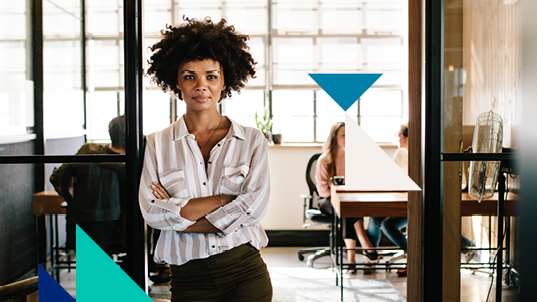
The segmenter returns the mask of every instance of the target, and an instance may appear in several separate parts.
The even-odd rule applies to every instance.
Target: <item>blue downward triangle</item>
[[[378,80],[382,74],[316,74],[310,73],[309,76],[346,112],[362,95],[366,91]]]
[[[65,290],[41,265],[38,265],[38,302],[73,302],[75,301]]]

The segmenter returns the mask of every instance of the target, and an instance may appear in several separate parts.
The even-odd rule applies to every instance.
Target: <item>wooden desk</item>
[[[339,217],[403,217],[407,216],[407,204],[408,192],[381,192],[379,191],[371,192],[351,190],[345,190],[345,186],[332,186],[331,191],[331,201],[334,208]],[[496,216],[497,212],[498,192],[492,197],[479,202],[471,198],[468,193],[462,193],[461,200],[461,216],[468,216],[480,215],[485,216]],[[507,197],[505,216],[516,216],[516,211],[519,195],[509,192]]]
[[[47,215],[62,214],[66,214],[66,208],[61,206],[64,200],[53,188],[48,190],[33,194],[32,200],[33,214],[36,215]]]
[[[381,191],[368,191],[346,190],[344,186],[331,186],[331,203],[337,214],[335,218],[336,232],[336,239],[340,236],[337,225],[339,225],[339,218],[352,217],[407,217],[407,207],[408,193],[405,191],[393,191],[389,192]],[[471,198],[468,193],[462,193],[461,200],[461,216],[472,216],[476,215],[485,216],[497,216],[498,210],[498,193],[491,197],[480,202]],[[343,252],[343,248],[339,246],[338,240],[334,240],[333,242],[336,257],[335,261],[339,278],[336,275],[336,285],[343,282],[342,269],[348,265],[342,263]],[[509,192],[505,204],[506,205],[505,216],[515,216],[519,196],[513,193]],[[341,301],[343,301],[343,288],[341,285]]]

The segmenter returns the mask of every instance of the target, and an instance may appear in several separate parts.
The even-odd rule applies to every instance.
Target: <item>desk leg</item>
[[[503,266],[503,236],[504,204],[505,182],[505,177],[504,173],[500,173],[498,183],[498,199],[497,218],[498,222],[497,237],[497,249],[498,247],[496,266],[496,302],[502,301],[502,288]]]
[[[341,221],[342,219],[338,216],[336,215],[336,240],[337,262],[336,286],[338,286],[339,284],[340,290],[340,300],[343,301],[343,247],[339,245],[342,241]]]

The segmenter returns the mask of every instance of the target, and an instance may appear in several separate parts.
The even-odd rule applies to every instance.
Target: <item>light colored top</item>
[[[331,193],[331,185],[330,178],[328,174],[328,166],[325,157],[324,153],[317,162],[316,173],[315,177],[317,189],[320,196],[325,198],[330,197]],[[335,158],[336,170],[335,176],[345,176],[345,153],[341,153],[343,154]]]
[[[211,151],[206,170],[202,154],[193,134],[189,134],[182,116],[178,121],[165,129],[147,136],[143,168],[140,185],[139,196],[140,207],[144,218],[149,226],[162,230],[155,251],[154,259],[158,263],[181,265],[193,259],[200,259],[224,252],[245,243],[249,243],[257,249],[265,247],[268,242],[268,237],[259,222],[265,214],[269,197],[268,143],[261,132],[254,128],[242,126],[231,120],[231,127],[226,135]],[[193,198],[212,196],[219,194],[237,195],[236,199],[204,217],[222,232],[212,234],[180,232],[195,223],[181,216],[181,209]],[[159,181],[172,198],[158,200],[153,195],[150,186],[153,181]]]
[[[406,148],[398,148],[395,152],[393,158],[394,162],[406,173],[404,174],[408,174],[408,149]]]

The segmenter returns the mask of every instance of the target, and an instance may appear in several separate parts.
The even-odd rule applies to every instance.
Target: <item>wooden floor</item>
[[[491,278],[486,271],[480,272],[474,272],[462,269],[461,272],[461,302],[487,302],[487,296],[491,282]],[[300,248],[292,247],[284,248],[264,248],[261,253],[263,258],[269,268],[269,272],[273,268],[279,268],[283,267],[290,268],[302,268],[306,267],[306,263],[298,259],[297,252]],[[355,275],[348,275],[347,278],[387,280],[392,284],[402,296],[406,298],[407,281],[406,277],[398,277],[395,271],[389,272],[380,270],[371,275],[364,275],[360,271]],[[65,269],[60,273],[60,283],[69,294],[76,298],[76,270],[72,270],[69,274]],[[503,286],[503,302],[509,302],[517,301],[516,296],[516,289]],[[330,264],[328,256],[320,259],[315,263],[314,267],[315,271],[330,270]],[[493,285],[488,302],[495,301],[495,289]],[[147,281],[156,289],[165,285],[152,285],[151,281]],[[359,301],[346,296],[345,301]],[[339,296],[335,296],[333,301],[339,301]],[[308,270],[302,270],[304,274],[308,274]],[[362,261],[358,258],[357,261]]]

